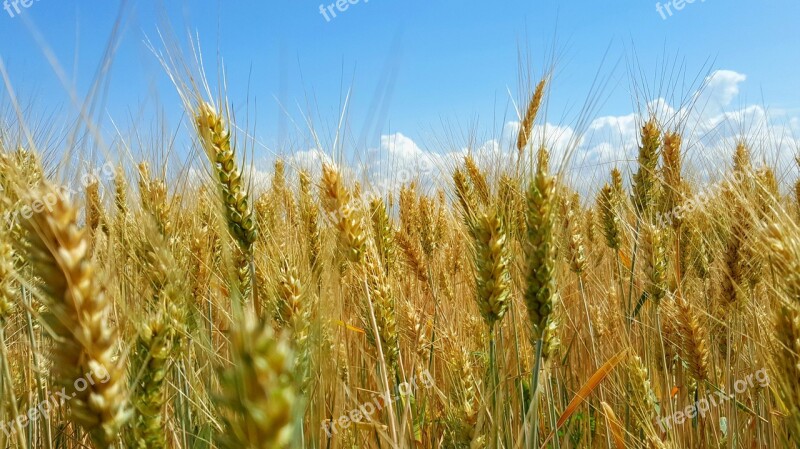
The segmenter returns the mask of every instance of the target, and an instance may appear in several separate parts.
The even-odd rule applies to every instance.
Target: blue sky
[[[287,139],[300,148],[309,145],[296,135],[304,114],[312,116],[320,134],[333,134],[345,93],[352,88],[349,135],[366,146],[376,145],[381,136],[399,132],[419,143],[462,138],[475,128],[481,138],[497,135],[506,123],[515,119],[510,101],[520,99],[520,75],[530,71],[537,77],[555,61],[555,75],[548,103],[548,123],[574,123],[598,75],[610,83],[594,92],[604,100],[591,111],[598,116],[622,116],[632,111],[631,79],[645,80],[651,91],[662,92],[663,73],[682,73],[677,91],[690,91],[696,77],[721,68],[747,77],[734,82],[735,95],[726,106],[731,108],[760,103],[794,116],[800,106],[800,36],[795,23],[800,16],[800,3],[795,0],[746,1],[742,0],[696,0],[665,20],[656,10],[656,3],[650,0],[549,2],[506,0],[464,2],[452,0],[362,0],[328,22],[320,12],[320,0],[228,1],[171,0],[167,5],[149,1],[128,1],[122,12],[121,36],[105,89],[93,98],[102,111],[102,126],[110,126],[110,120],[151,124],[165,118],[168,127],[176,127],[181,110],[175,90],[145,43],[147,36],[159,46],[157,30],[171,28],[184,45],[188,32],[199,34],[208,72],[216,74],[218,57],[224,58],[229,97],[238,116],[256,120],[255,137],[274,149]],[[34,34],[41,33],[80,98],[84,98],[101,62],[121,10],[120,2],[105,0],[75,1],[39,0],[15,18],[0,10],[0,53],[18,97],[45,118],[71,117],[75,109]],[[9,99],[3,89],[0,106]],[[279,100],[290,113],[282,112]]]

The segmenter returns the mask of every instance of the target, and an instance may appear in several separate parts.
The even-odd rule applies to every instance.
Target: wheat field
[[[639,122],[638,157],[631,169],[604,167],[592,194],[580,193],[568,182],[569,159],[557,160],[532,134],[548,90],[546,77],[529,94],[510,161],[483,165],[470,153],[447,168],[447,178],[432,187],[412,180],[395,192],[371,189],[334,157],[307,171],[277,159],[267,189],[253,189],[249,165],[227,103],[178,83],[191,123],[197,165],[204,168],[192,182],[167,176],[154,160],[112,160],[77,184],[65,182],[60,158],[39,152],[31,139],[0,129],[0,372],[0,447],[29,448],[742,448],[799,447],[800,416],[800,181],[775,177],[787,169],[759,163],[747,138],[734,143],[734,160],[718,162],[726,174],[719,181],[686,179],[684,131],[653,115]]]

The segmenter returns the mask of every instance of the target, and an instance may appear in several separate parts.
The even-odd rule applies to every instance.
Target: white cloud
[[[661,122],[673,126],[682,123],[687,176],[713,178],[728,167],[737,141],[744,137],[751,146],[754,161],[779,165],[779,171],[794,170],[793,156],[800,148],[800,118],[782,110],[780,123],[759,105],[743,105],[737,108],[729,108],[740,96],[740,85],[748,78],[744,75],[731,70],[718,70],[707,77],[704,88],[694,94],[694,107],[688,109],[683,105],[672,105],[660,97],[648,103],[643,113],[654,113]],[[617,167],[627,174],[635,170],[640,128],[646,118],[635,112],[617,116],[601,116],[590,122],[582,136],[573,127],[553,123],[537,124],[532,131],[531,147],[535,148],[543,144],[550,149],[554,163],[558,163],[568,150],[573,150],[565,172],[566,180],[582,193],[591,195],[608,179],[611,168]],[[351,179],[368,180],[365,191],[396,191],[404,184],[416,179],[422,188],[430,190],[450,186],[452,171],[468,152],[467,146],[448,151],[425,148],[406,135],[396,133],[381,136],[379,145],[361,153]],[[505,123],[498,138],[474,143],[471,150],[476,160],[494,174],[499,169],[515,167],[517,155],[515,144],[520,124],[516,120]],[[287,162],[288,166],[301,167],[318,176],[322,162],[331,162],[331,157],[318,150],[296,152]]]
[[[706,79],[706,86],[703,93],[708,95],[708,98],[712,106],[716,105],[723,107],[730,105],[733,99],[737,97],[740,93],[739,84],[746,80],[746,75],[729,70],[718,70],[710,74]]]

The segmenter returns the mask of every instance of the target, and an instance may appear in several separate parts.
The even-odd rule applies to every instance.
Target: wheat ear
[[[578,195],[576,194],[571,198],[563,203],[564,210],[562,211],[565,234],[567,241],[567,254],[571,270],[578,275],[582,274],[586,268],[587,263],[583,232],[581,228],[580,217],[580,207]]]
[[[622,242],[621,222],[618,209],[619,199],[611,185],[605,184],[599,192],[597,203],[600,214],[600,222],[604,238],[607,246],[616,253],[620,250]]]
[[[321,193],[323,197],[323,204],[327,212],[332,215],[339,235],[340,247],[345,254],[347,260],[357,264],[362,263],[367,247],[367,237],[363,218],[353,203],[350,195],[345,188],[339,172],[332,165],[323,165]]]
[[[479,168],[475,160],[470,154],[464,157],[464,165],[468,176],[471,181],[480,204],[485,205],[489,204],[491,192],[487,179],[487,174]]]
[[[651,119],[642,127],[641,134],[641,143],[639,147],[638,164],[638,170],[633,179],[633,202],[636,209],[640,214],[645,215],[649,214],[656,201],[658,184],[656,176],[656,172],[659,158],[659,152],[661,145],[661,137],[655,119]]]
[[[525,149],[529,142],[534,123],[541,105],[546,85],[546,78],[544,78],[539,81],[531,98],[528,104],[526,112],[522,119],[516,143],[519,155],[521,159]]]
[[[117,355],[119,344],[116,330],[109,321],[112,305],[104,290],[91,258],[87,236],[76,222],[77,212],[55,188],[44,187],[39,193],[40,198],[54,198],[53,206],[33,215],[25,224],[29,244],[28,259],[35,275],[43,281],[42,292],[49,308],[41,317],[52,332],[54,347],[51,353],[52,371],[58,385],[71,389],[79,379],[95,379],[84,391],[76,392],[69,404],[71,419],[86,430],[97,447],[106,448],[114,446],[120,429],[128,418],[127,397],[125,389],[125,358]]]
[[[776,356],[780,382],[779,387],[773,390],[789,412],[788,422],[795,434],[800,434],[800,240],[797,228],[774,223],[764,229],[763,236],[767,248],[772,254],[770,260],[780,282],[780,289],[785,295],[783,303],[776,308],[775,319],[777,347]]]
[[[230,132],[222,116],[208,103],[202,102],[195,114],[195,124],[207,155],[213,166],[213,170],[216,176],[224,207],[227,224],[240,250],[235,256],[239,287],[244,298],[249,298],[251,294],[254,270],[253,261],[253,247],[258,235],[255,219],[250,203],[250,199],[243,182],[237,163],[235,150],[232,145]]]
[[[664,135],[662,159],[663,163],[663,175],[665,187],[663,199],[664,201],[663,210],[668,211],[672,211],[682,204],[684,196],[685,190],[682,178],[682,158],[681,151],[682,137],[676,132],[669,132]],[[675,216],[672,221],[672,226],[677,229],[681,223],[680,216]]]
[[[375,243],[377,252],[382,265],[386,273],[390,273],[394,265],[395,257],[395,245],[394,230],[383,199],[377,197],[370,200],[370,212]]]
[[[8,232],[4,229],[4,225],[0,224],[0,327],[5,320],[9,318],[14,308],[17,297],[17,292],[13,278],[14,268],[14,258],[15,256],[14,249],[10,242]]]
[[[491,211],[480,216],[471,230],[475,246],[476,284],[477,284],[476,299],[480,312],[490,329],[494,329],[495,324],[503,318],[510,302],[511,288],[509,241],[505,231],[502,218],[498,212]]]
[[[129,447],[144,449],[167,448],[166,436],[163,430],[164,423],[163,416],[167,398],[165,386],[174,345],[174,331],[166,315],[160,312],[154,317],[146,320],[140,327],[134,350],[132,362],[133,371],[132,376],[136,381],[133,387],[133,397],[132,402],[135,409],[135,415],[132,421],[132,434],[129,439]]]
[[[309,265],[315,270],[319,269],[319,258],[321,251],[321,235],[319,225],[319,216],[318,209],[311,192],[311,183],[310,176],[305,172],[300,172],[299,178],[300,184],[300,197],[299,201],[300,207],[300,217],[306,239]]]
[[[219,405],[228,412],[222,416],[226,431],[218,436],[220,447],[231,449],[287,448],[292,437],[296,390],[294,380],[294,358],[288,342],[275,336],[269,325],[248,313],[233,334],[231,342],[232,364],[221,373],[222,395],[218,401]]]
[[[212,164],[221,190],[229,228],[243,251],[249,253],[258,235],[248,195],[243,183],[237,164],[235,151],[232,146],[230,134],[223,119],[209,103],[202,103],[195,114],[196,125],[204,147]]]
[[[666,278],[667,270],[666,243],[666,239],[663,231],[655,225],[646,223],[644,226],[644,233],[642,241],[642,251],[644,258],[643,270],[648,279],[647,292],[656,303],[663,299],[667,292]]]
[[[701,382],[709,380],[711,375],[711,369],[709,365],[710,356],[708,349],[708,340],[705,329],[702,325],[692,307],[681,295],[677,295],[675,301],[677,322],[675,324],[681,343],[681,348],[684,353],[684,358],[689,365],[690,371],[697,381]]]
[[[529,188],[527,199],[528,203],[527,224],[528,229],[527,266],[525,300],[530,322],[533,327],[533,341],[544,340],[543,355],[546,359],[549,352],[555,326],[553,319],[553,311],[556,300],[555,265],[555,240],[554,236],[556,199],[555,180],[548,174],[547,153],[543,147],[539,153],[537,170]]]

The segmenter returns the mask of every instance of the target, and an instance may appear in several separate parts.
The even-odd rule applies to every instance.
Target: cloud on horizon
[[[776,166],[778,180],[797,172],[793,160],[800,147],[800,118],[783,111],[769,111],[761,105],[752,104],[731,108],[740,98],[742,85],[747,79],[746,75],[730,70],[718,70],[707,76],[703,87],[691,96],[691,106],[671,105],[663,98],[653,100],[645,106],[669,129],[679,128],[683,134],[686,176],[698,180],[715,180],[729,166],[736,143],[743,139],[750,145],[755,163],[766,162]],[[515,142],[519,127],[519,121],[510,121],[504,124],[500,136],[486,141],[458,146],[446,150],[425,148],[401,132],[381,136],[379,145],[359,154],[358,163],[347,170],[369,190],[385,193],[398,190],[402,185],[416,179],[423,188],[434,189],[449,186],[452,171],[469,152],[493,174],[501,167],[515,168],[517,153]],[[544,144],[552,153],[551,159],[556,167],[570,153],[563,173],[568,183],[584,194],[591,194],[607,180],[611,168],[618,167],[626,174],[634,171],[638,149],[639,128],[648,117],[633,112],[618,116],[601,116],[591,120],[582,132],[569,125],[551,123],[537,124],[533,129],[531,149]],[[298,152],[286,158],[286,165],[318,174],[323,161],[332,162],[330,156],[317,148]],[[265,172],[255,172],[256,186],[268,186],[272,160],[261,161]]]

